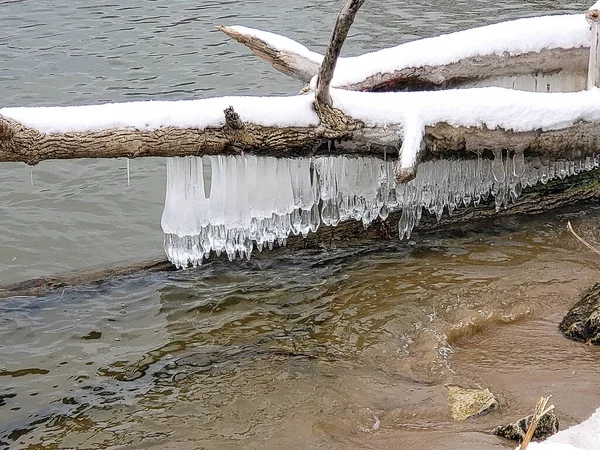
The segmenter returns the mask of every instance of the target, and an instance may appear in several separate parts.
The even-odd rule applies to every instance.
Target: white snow
[[[600,1],[597,2],[589,8],[589,11],[595,10],[599,10],[600,8]]]
[[[511,55],[515,55],[557,48],[567,49],[590,46],[591,36],[589,26],[583,14],[574,15],[557,15],[518,19],[414,41],[353,57],[339,58],[332,83],[333,87],[341,87],[362,81],[378,73],[388,73],[408,68],[449,64],[469,57],[507,53]],[[324,56],[310,50],[303,45],[284,36],[269,32],[241,26],[230,27],[241,33],[256,37],[279,51],[295,54],[319,64]],[[595,9],[599,3],[589,9]]]
[[[440,65],[456,62],[462,59],[476,56],[508,53],[514,55],[554,48],[567,48],[590,47],[591,37],[590,29],[584,14],[566,15],[545,16],[513,20],[406,43],[398,46],[348,58],[341,58],[338,62],[332,83],[333,87],[341,87],[362,81],[378,73],[394,72],[405,68]]]
[[[584,14],[557,15],[518,19],[414,41],[353,57],[339,58],[332,83],[332,87],[341,87],[360,82],[379,73],[389,73],[413,67],[433,66],[453,63],[466,58],[487,55],[501,55],[505,53],[515,55],[557,48],[566,49],[590,46],[591,38],[590,30]],[[273,33],[241,26],[230,27],[241,33],[256,37],[279,51],[294,54],[320,64],[324,56],[310,50],[303,45],[289,38]]]
[[[513,131],[550,130],[568,127],[579,121],[600,121],[600,90],[596,88],[574,93],[539,93],[490,87],[456,90],[419,92],[369,93],[331,89],[334,105],[352,117],[363,121],[369,126],[399,125],[403,131],[397,142],[402,140],[401,155],[402,167],[407,169],[413,166],[416,160],[425,126],[443,122],[454,126],[500,128]],[[317,126],[319,121],[312,108],[313,93],[301,96],[279,97],[228,97],[176,102],[141,102],[69,107],[0,108],[0,114],[47,133],[84,131],[117,128],[133,128],[141,130],[150,130],[168,126],[183,128],[195,128],[218,127],[224,124],[224,109],[231,104],[244,122],[267,126],[283,127],[290,126]]]
[[[550,130],[565,128],[579,121],[600,121],[600,90],[596,88],[586,91],[571,93],[542,93],[519,91],[501,88],[490,87],[488,88],[460,89],[443,91],[383,93],[367,93],[335,89],[331,93],[334,105],[351,116],[364,121],[367,125],[378,126],[393,124],[400,124],[403,128],[404,139],[401,150],[402,168],[409,168],[413,166],[420,148],[422,135],[426,126],[444,122],[454,126],[500,128],[519,132],[539,129]]]
[[[195,100],[177,101],[147,101],[64,107],[21,107],[0,109],[0,114],[45,133],[55,133],[93,131],[116,128],[132,128],[140,130],[152,130],[164,127],[192,128],[201,129],[224,125],[224,109],[231,105],[238,114],[243,122],[266,126],[316,126],[319,121],[311,106],[312,96],[266,97],[243,97],[221,97]]]
[[[291,54],[296,54],[302,57],[319,64],[323,61],[323,56],[318,53],[311,51],[305,46],[287,37],[273,33],[243,26],[231,26],[230,28],[242,34],[252,36],[264,42],[268,45],[282,52],[287,52]]]
[[[579,424],[562,431],[552,436],[545,441],[540,443],[531,443],[527,448],[533,450],[598,450],[600,447],[600,408],[593,413],[591,417]]]

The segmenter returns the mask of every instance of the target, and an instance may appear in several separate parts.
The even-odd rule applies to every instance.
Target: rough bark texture
[[[440,230],[451,233],[458,229],[463,230],[466,223],[476,227],[496,218],[518,214],[538,214],[569,205],[600,199],[600,169],[562,180],[554,180],[545,185],[540,184],[532,188],[527,188],[516,202],[496,213],[492,200],[478,207],[460,208],[454,211],[452,217],[445,214],[439,222],[425,211],[420,223],[413,233],[415,240],[427,232]],[[100,268],[67,275],[38,278],[0,288],[0,298],[23,296],[38,296],[64,289],[85,285],[96,285],[109,282],[115,278],[169,270],[174,270],[174,266],[164,259],[136,263],[126,266]],[[397,240],[397,225],[401,212],[395,212],[384,222],[377,220],[365,231],[361,222],[355,221],[344,222],[337,227],[320,227],[316,233],[309,234],[307,238],[296,236],[289,237],[286,248],[273,250],[291,252],[303,249],[320,249],[324,247],[340,247],[359,240],[379,242],[392,239]],[[263,251],[262,253],[254,252],[252,256],[253,262],[272,258],[271,252]]]
[[[485,55],[467,58],[449,64],[434,66],[407,67],[397,71],[386,73],[378,73],[358,82],[339,86],[344,89],[360,91],[375,91],[379,92],[394,91],[433,90],[470,87],[484,81],[509,76],[514,76],[530,74],[550,74],[564,72],[579,74],[584,78],[587,71],[587,62],[589,54],[589,48],[576,48],[574,49],[548,49],[541,52],[531,52],[519,55],[511,55],[507,53],[500,55]]]
[[[566,129],[544,131],[538,130],[523,132],[514,132],[501,129],[489,129],[485,127],[456,127],[443,123],[434,126],[426,127],[423,148],[418,157],[422,161],[446,158],[456,158],[460,159],[477,157],[477,152],[486,153],[491,157],[493,150],[504,150],[522,152],[527,156],[532,157],[537,156],[543,159],[558,160],[564,159],[572,161],[586,156],[590,156],[600,151],[600,127],[597,123],[580,122],[575,125]]]
[[[204,129],[185,129],[166,127],[151,131],[141,131],[133,129],[117,129],[89,132],[44,134],[0,116],[0,162],[23,162],[33,165],[43,160],[89,158],[201,156],[205,155],[250,153],[266,156],[308,156],[322,154],[332,155],[351,154],[370,155],[395,154],[401,143],[398,139],[398,129],[393,127],[369,128],[338,110],[316,101],[315,109],[323,121],[318,127],[276,128],[241,123],[233,110],[228,110],[229,119],[225,127]],[[538,156],[549,160],[565,159],[572,160],[600,153],[600,128],[597,124],[581,122],[569,128],[551,131],[514,132],[497,129],[466,127],[455,127],[442,123],[427,128],[419,161],[446,158],[475,158],[479,152],[490,158],[494,149],[524,152],[526,156]]]
[[[24,162],[28,164],[36,164],[42,160],[55,159],[138,157],[165,157],[194,155],[237,154],[244,152],[249,152],[261,155],[280,156],[308,155],[319,151],[320,145],[331,139],[343,140],[356,139],[355,131],[363,127],[360,123],[349,118],[339,111],[332,108],[321,107],[316,109],[323,119],[319,127],[293,128],[266,127],[250,124],[243,124],[232,109],[228,108],[224,114],[228,119],[225,126],[218,128],[196,129],[184,129],[172,127],[166,127],[150,131],[142,131],[134,129],[110,129],[99,131],[43,134],[0,115],[0,162]]]
[[[380,72],[357,82],[336,87],[350,90],[365,91],[395,91],[430,90],[467,87],[483,81],[506,76],[513,76],[529,74],[551,74],[565,72],[586,76],[590,51],[588,47],[567,49],[547,49],[540,52],[530,52],[518,55],[505,54],[499,55],[494,54],[465,58],[453,63],[436,66],[423,66],[407,67],[391,72]],[[319,62],[298,54],[293,54],[276,48],[256,37],[237,32],[229,27],[220,26],[219,29],[235,40],[248,46],[256,55],[269,62],[279,71],[307,83],[318,73]]]
[[[316,97],[317,101],[325,104],[331,106],[332,102],[329,92],[329,88],[331,83],[339,55],[350,28],[359,9],[366,0],[347,0],[337,18],[330,42],[327,49],[322,63],[319,69],[316,90]]]

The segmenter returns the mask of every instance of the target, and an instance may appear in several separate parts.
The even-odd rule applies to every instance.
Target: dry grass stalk
[[[573,228],[569,220],[567,226],[567,227],[569,231],[573,234],[576,239],[578,240],[588,248],[597,254],[600,255],[600,250],[595,247],[589,243],[576,233]]]
[[[532,438],[536,428],[539,421],[543,416],[555,408],[553,404],[546,408],[547,403],[551,396],[548,397],[543,397],[538,401],[534,415],[521,444],[518,450],[526,450],[526,449]]]

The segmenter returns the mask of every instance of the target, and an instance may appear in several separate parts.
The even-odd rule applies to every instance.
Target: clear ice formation
[[[518,198],[523,188],[600,167],[600,157],[589,157],[581,161],[542,162],[538,157],[525,163],[522,153],[505,157],[498,151],[494,159],[444,160],[425,162],[419,165],[416,178],[408,183],[397,185],[394,178],[394,162],[371,157],[332,156],[308,158],[282,158],[246,156],[215,156],[171,158],[167,160],[167,183],[165,207],[161,222],[165,237],[164,247],[169,260],[179,268],[198,265],[214,251],[218,256],[225,252],[231,261],[236,256],[250,258],[253,249],[273,248],[273,244],[284,245],[288,236],[314,232],[321,226],[335,226],[350,219],[362,221],[366,229],[376,218],[386,219],[392,211],[403,210],[398,226],[400,239],[409,238],[414,227],[418,225],[423,209],[440,219],[445,208],[450,215],[460,206],[477,205],[492,194],[497,210]]]

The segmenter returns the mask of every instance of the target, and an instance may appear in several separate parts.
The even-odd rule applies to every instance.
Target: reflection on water
[[[575,419],[581,406],[567,401],[574,386],[556,387],[575,360],[580,378],[593,375],[600,353],[565,341],[555,329],[559,320],[579,291],[595,280],[597,261],[573,246],[563,225],[567,216],[501,220],[485,232],[463,230],[459,236],[420,234],[410,243],[357,244],[345,248],[293,253],[284,250],[248,261],[214,261],[198,269],[115,281],[103,287],[61,292],[41,299],[14,298],[0,303],[1,418],[3,423],[0,441],[17,447],[46,448],[64,447],[205,448],[362,448],[373,444],[384,449],[391,434],[410,437],[418,430],[470,434],[490,428],[501,416],[497,414],[458,425],[451,423],[445,397],[444,384],[484,385],[501,395],[509,412],[526,412],[540,391],[528,393],[525,381],[517,387],[507,382],[508,375],[526,378],[522,373],[540,369],[565,408]],[[570,218],[589,237],[600,214],[596,209]],[[476,433],[479,445],[498,443],[484,434]],[[475,346],[473,359],[461,349]],[[509,335],[507,340],[494,340],[497,333]],[[542,325],[526,326],[534,316]],[[544,351],[529,352],[544,341]]]

